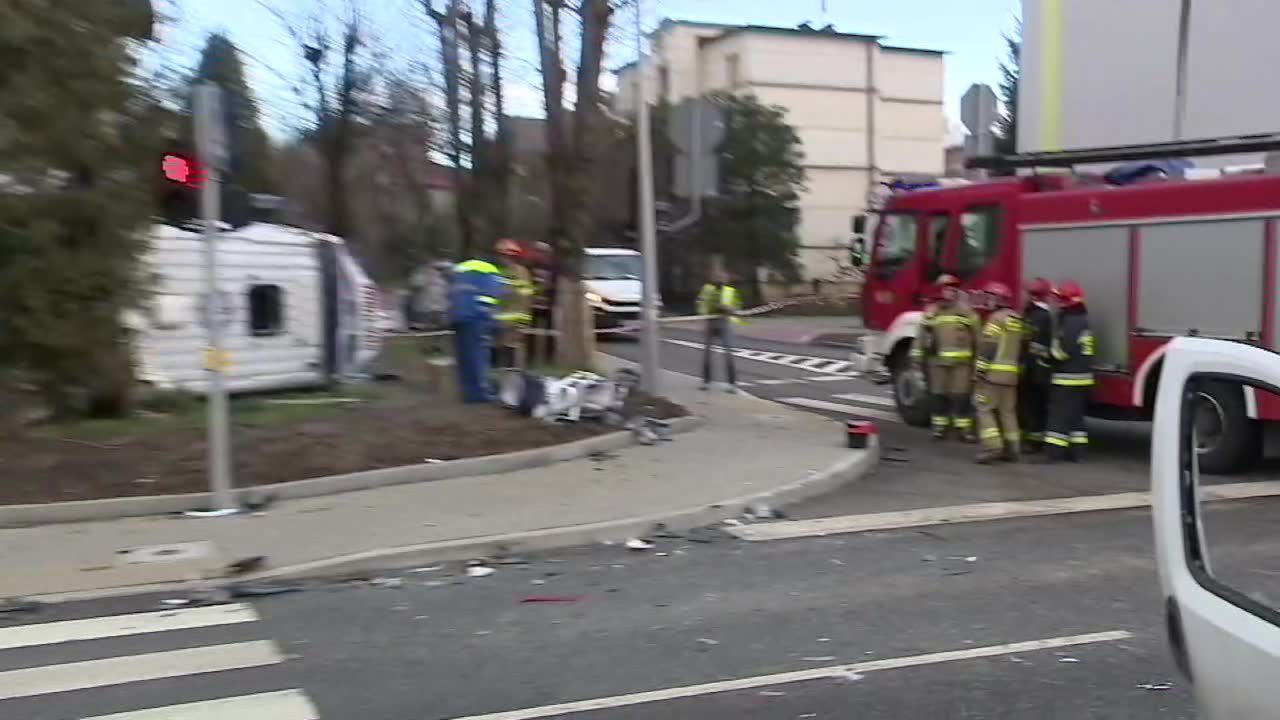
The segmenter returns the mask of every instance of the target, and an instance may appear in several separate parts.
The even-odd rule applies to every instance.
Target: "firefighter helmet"
[[[961,280],[956,276],[949,273],[944,273],[939,275],[936,281],[936,284],[941,287],[959,287]]]
[[[984,285],[983,291],[992,297],[997,307],[1009,307],[1012,303],[1012,292],[1006,284],[998,281],[990,281]]]
[[[1036,277],[1027,282],[1027,293],[1032,300],[1038,300],[1042,301],[1050,297],[1053,293],[1053,287],[1049,280],[1042,277]]]
[[[521,256],[523,252],[519,243],[512,239],[506,238],[498,240],[495,244],[495,252],[500,255],[515,257]]]
[[[1081,286],[1073,280],[1062,280],[1055,289],[1054,293],[1064,305],[1069,307],[1081,304],[1085,301],[1085,293]]]

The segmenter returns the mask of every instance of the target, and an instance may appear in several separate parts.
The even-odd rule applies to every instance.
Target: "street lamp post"
[[[644,36],[642,28],[642,2],[635,0],[635,32],[638,56],[637,65],[638,72],[637,147],[638,225],[643,266],[642,352],[642,387],[651,394],[658,394],[660,390],[659,374],[660,370],[658,322],[658,290],[657,251],[649,104],[649,83],[644,51]]]

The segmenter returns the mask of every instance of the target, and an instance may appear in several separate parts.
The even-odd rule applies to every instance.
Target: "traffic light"
[[[200,188],[207,179],[207,174],[195,156],[179,143],[173,143],[159,158],[157,164],[157,204],[164,222],[181,227],[190,225],[199,218],[199,198]]]
[[[195,159],[186,155],[176,152],[168,152],[163,155],[161,162],[161,168],[164,179],[172,183],[194,189],[199,188],[205,180],[203,169]]]

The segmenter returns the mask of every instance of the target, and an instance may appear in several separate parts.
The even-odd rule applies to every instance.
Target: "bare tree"
[[[510,231],[511,140],[510,127],[505,115],[505,98],[503,84],[501,38],[496,19],[496,0],[486,0],[484,27],[489,60],[490,86],[493,94],[494,140],[487,144],[488,150],[486,164],[490,179],[489,193],[491,198],[489,219],[492,231],[498,236],[506,236]]]
[[[445,104],[448,134],[447,155],[453,169],[455,186],[457,190],[457,209],[458,229],[461,240],[460,252],[465,256],[474,251],[474,239],[469,218],[471,213],[469,186],[463,164],[464,147],[462,137],[461,93],[462,79],[460,44],[460,28],[464,8],[459,0],[445,0],[444,11],[436,10],[434,0],[422,0],[423,8],[427,15],[437,23],[441,50],[441,59],[445,90]]]
[[[593,229],[591,168],[598,152],[601,120],[599,83],[604,47],[615,5],[608,0],[580,0],[575,7],[562,0],[533,0],[547,119],[548,166],[551,178],[551,233],[556,251],[557,269],[557,312],[561,334],[557,349],[560,364],[580,367],[589,365],[594,351],[594,334],[581,283],[581,263],[583,250]],[[566,80],[562,23],[566,10],[576,11],[582,28],[576,82],[576,100],[572,113],[564,106],[564,87]]]

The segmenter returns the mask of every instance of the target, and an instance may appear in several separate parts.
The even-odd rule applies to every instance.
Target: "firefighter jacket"
[[[1025,376],[1030,382],[1039,383],[1047,382],[1052,361],[1050,354],[1054,330],[1053,326],[1054,322],[1052,312],[1046,304],[1031,301],[1027,303],[1022,314],[1024,330],[1024,344],[1022,358]]]
[[[1082,305],[1062,309],[1058,319],[1056,335],[1053,339],[1050,350],[1054,365],[1051,381],[1054,385],[1070,387],[1091,387],[1094,383],[1092,368],[1096,351],[1096,341],[1089,327],[1087,308]]]
[[[535,293],[535,289],[530,271],[525,266],[512,264],[505,272],[505,279],[508,291],[503,298],[499,312],[494,316],[497,320],[515,326],[526,326],[532,323],[532,303]]]
[[[735,315],[740,309],[740,301],[736,289],[728,284],[722,284],[718,289],[714,283],[706,283],[700,290],[697,301],[697,310],[700,315],[728,315],[734,324],[739,324],[743,321]]]
[[[1024,337],[1024,323],[1015,311],[1008,308],[1001,308],[991,314],[982,328],[975,369],[978,377],[993,385],[1016,385],[1021,371],[1020,359]]]
[[[911,352],[914,361],[928,360],[934,364],[944,366],[967,365],[973,361],[980,320],[975,311],[965,303],[940,301],[929,305],[924,311]]]

